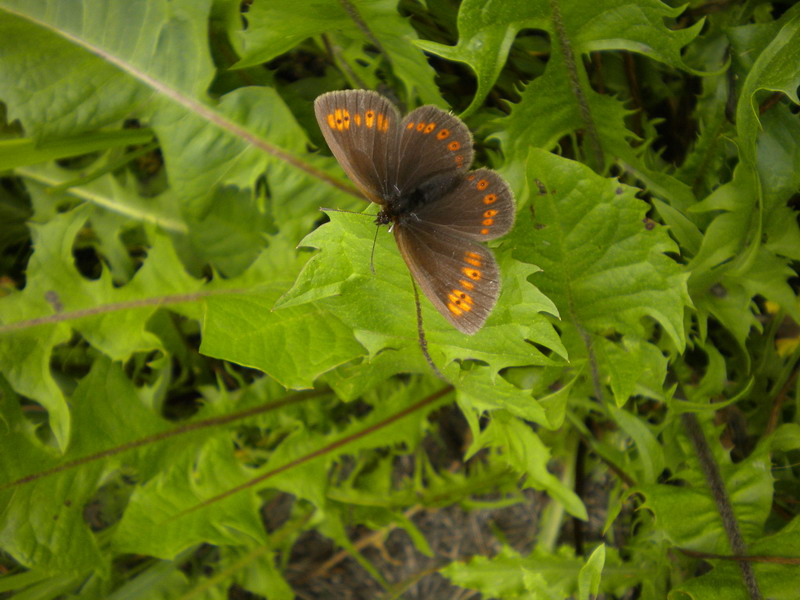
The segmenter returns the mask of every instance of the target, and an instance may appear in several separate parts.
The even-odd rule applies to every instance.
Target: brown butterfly
[[[473,158],[472,137],[466,125],[457,117],[433,106],[422,106],[402,119],[392,103],[378,93],[362,90],[328,92],[315,100],[316,117],[326,141],[345,172],[369,200],[382,206],[376,220],[377,225],[391,224],[399,250],[417,283],[438,311],[460,331],[472,335],[483,326],[498,298],[500,287],[499,269],[492,253],[478,242],[495,239],[511,230],[515,215],[513,196],[506,182],[496,172],[483,168],[468,172]]]

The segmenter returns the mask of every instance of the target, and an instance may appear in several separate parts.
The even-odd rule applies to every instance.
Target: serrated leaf
[[[349,42],[357,42],[362,45],[374,42],[349,12],[346,4],[290,0],[272,0],[264,3],[254,3],[248,13],[248,28],[239,33],[237,41],[241,52],[241,60],[234,66],[242,68],[269,61],[286,52],[307,38],[323,34],[330,36],[343,45]],[[441,97],[434,83],[434,73],[424,56],[409,43],[417,38],[417,34],[407,21],[397,12],[397,0],[364,1],[356,0],[348,3],[387,52],[387,59],[392,65],[394,72],[406,86],[409,98],[419,95],[424,103],[441,104]]]
[[[702,23],[685,30],[667,32],[664,26],[664,18],[678,16],[683,8],[670,8],[658,1],[634,2],[627,0],[599,3],[586,0],[562,5],[563,26],[576,58],[582,53],[600,50],[623,49],[641,53],[680,68],[688,68],[681,57],[681,48],[698,34]],[[482,103],[494,84],[506,60],[510,46],[518,32],[525,27],[546,30],[554,46],[552,54],[557,54],[558,39],[553,22],[552,5],[544,1],[514,0],[487,4],[479,0],[469,0],[461,4],[458,19],[459,39],[457,45],[453,47],[431,42],[417,42],[426,50],[447,59],[466,63],[471,66],[478,78],[478,89],[466,113],[471,113]],[[547,69],[559,71],[566,87],[566,71],[557,68],[550,62]]]
[[[565,510],[576,517],[584,520],[588,518],[586,508],[580,498],[557,478],[548,471],[547,466],[551,454],[534,430],[523,421],[497,414],[489,424],[475,439],[475,447],[496,447],[499,451],[498,459],[526,477],[525,486],[547,491],[552,498],[562,504]]]
[[[687,274],[663,253],[676,250],[674,244],[660,227],[648,228],[643,222],[648,207],[634,196],[635,190],[600,177],[584,166],[532,149],[528,166],[528,176],[535,190],[534,180],[542,181],[547,193],[535,197],[535,223],[522,218],[512,235],[517,246],[516,255],[541,267],[542,271],[532,279],[555,303],[563,319],[594,332],[609,330],[645,337],[641,319],[648,316],[659,323],[677,348],[684,347],[683,311],[688,302],[686,287]]]
[[[147,448],[101,461],[97,460],[2,490],[2,509],[4,516],[0,538],[2,547],[24,566],[52,574],[108,569],[107,554],[103,551],[85,519],[84,510],[105,475],[123,466],[131,467],[157,464],[156,454]],[[72,397],[75,429],[68,452],[60,457],[42,448],[28,433],[28,426],[18,407],[11,405],[12,397],[3,410],[9,430],[4,437],[5,452],[0,453],[0,483],[7,484],[29,475],[40,474],[58,466],[124,444],[141,437],[163,431],[165,423],[142,404],[129,380],[123,374],[120,367],[101,357],[94,364],[91,372],[81,382]]]

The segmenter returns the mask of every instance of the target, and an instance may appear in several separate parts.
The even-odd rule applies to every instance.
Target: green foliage
[[[800,261],[800,6],[779,2],[670,5],[657,1],[303,0],[0,0],[0,507],[0,597],[49,598],[307,597],[331,567],[302,553],[323,538],[355,560],[361,576],[385,597],[447,597],[424,592],[429,571],[488,598],[795,598],[798,589],[800,437],[798,265]],[[502,273],[501,297],[484,327],[473,336],[462,335],[422,297],[421,310],[428,353],[448,382],[437,378],[420,349],[414,290],[391,235],[374,227],[375,208],[358,197],[325,147],[312,110],[316,95],[345,87],[377,89],[407,109],[426,103],[457,109],[475,134],[477,163],[500,170],[515,193],[518,219],[512,232],[491,244]],[[435,541],[456,536],[445,511],[499,512],[528,502],[534,492],[550,500],[537,518],[538,534],[520,542],[496,528],[481,552],[444,551]],[[399,528],[410,546],[393,567],[364,550],[365,540],[378,544]]]

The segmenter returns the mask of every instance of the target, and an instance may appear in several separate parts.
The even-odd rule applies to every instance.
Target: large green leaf
[[[533,199],[535,214],[534,221],[522,218],[513,235],[519,257],[542,268],[532,279],[555,303],[563,320],[590,334],[612,331],[642,339],[647,337],[643,319],[648,317],[659,323],[676,348],[684,347],[683,312],[688,303],[685,275],[678,265],[665,254],[676,248],[661,227],[649,227],[644,217],[648,206],[635,198],[633,190],[614,181],[603,179],[584,166],[554,156],[542,151],[532,150],[528,167],[531,190],[540,182],[544,192]]]

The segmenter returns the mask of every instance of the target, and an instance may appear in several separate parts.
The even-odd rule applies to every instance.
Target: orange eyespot
[[[486,179],[480,179],[476,185],[477,189],[483,191],[481,190],[485,190],[488,187],[489,183]]]
[[[480,270],[467,267],[463,267],[462,271],[468,278],[474,281],[479,281],[481,278],[481,272]]]
[[[407,126],[407,129],[410,130],[414,128],[415,127],[415,123],[413,122],[409,122]]]
[[[334,112],[335,123],[337,131],[342,131],[344,128],[344,124],[343,113],[346,112],[341,109],[336,109]]]
[[[496,194],[492,193],[485,195],[483,199],[484,204],[490,204],[494,203],[497,199],[497,198]]]
[[[416,127],[417,131],[422,132],[425,128],[426,124],[423,122],[419,122]]]
[[[463,291],[458,289],[453,289],[451,292],[451,300],[457,303],[462,302],[466,305],[473,305],[474,303],[472,297],[467,294]]]
[[[498,212],[496,209],[487,209],[482,215],[486,218],[491,218],[495,216]]]
[[[485,226],[491,226],[493,223],[493,219],[484,219],[481,223]]]
[[[350,114],[347,110],[343,110],[343,125],[345,130],[349,130],[350,124],[351,121]]]
[[[473,302],[472,298],[460,290],[454,289],[448,295],[449,302],[448,309],[452,306],[463,312],[469,312],[472,308]]]
[[[450,131],[448,129],[442,128],[437,134],[437,139],[442,140],[446,139],[450,135]]]
[[[448,145],[448,149],[452,151],[457,151],[461,147],[460,143],[456,140],[452,140]]]
[[[489,234],[489,230],[488,228],[484,228],[479,232],[483,235],[487,235]]]
[[[372,128],[375,122],[375,112],[372,110],[368,110],[365,114],[365,123],[368,128]]]
[[[424,130],[425,135],[426,134],[428,134],[432,132],[436,127],[435,123],[428,123]]]

